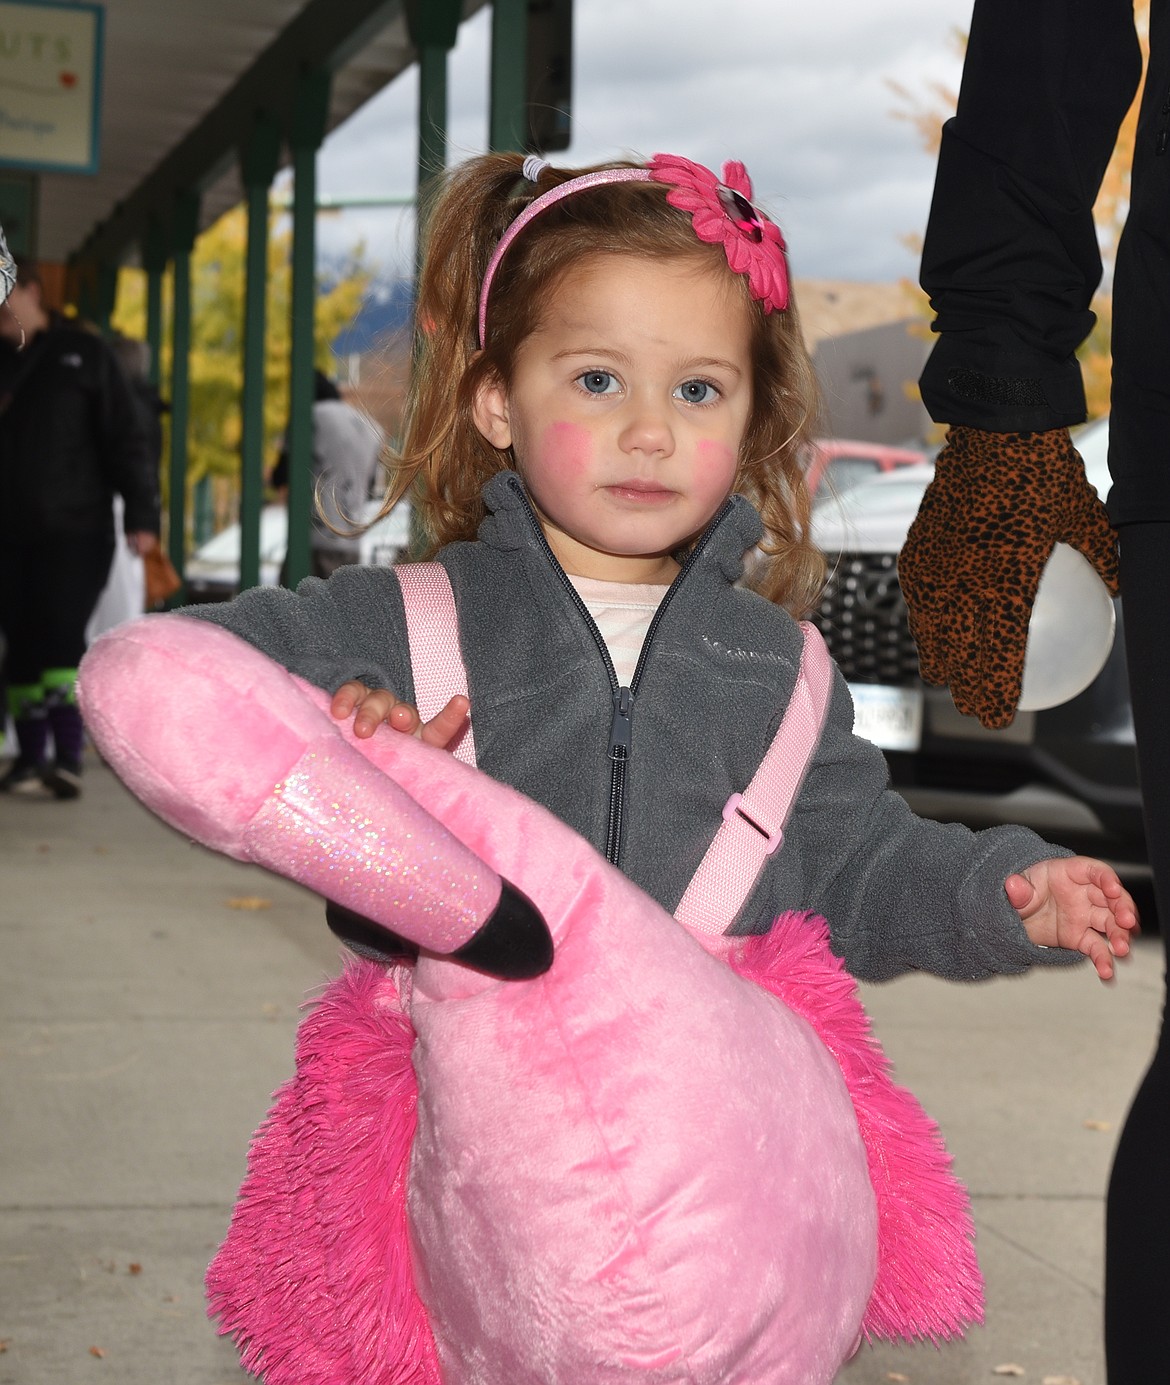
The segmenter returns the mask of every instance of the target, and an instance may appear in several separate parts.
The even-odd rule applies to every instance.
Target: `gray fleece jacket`
[[[544,805],[614,859],[626,874],[670,911],[675,907],[717,828],[728,796],[746,787],[771,741],[795,684],[803,641],[798,625],[784,610],[735,584],[762,527],[748,501],[731,497],[668,590],[649,633],[629,691],[620,690],[600,635],[548,547],[517,475],[504,471],[484,490],[488,512],[476,541],[451,544],[437,555],[450,576],[457,604],[480,768]],[[783,847],[771,859],[731,931],[762,932],[785,909],[811,909],[829,920],[834,948],[855,976],[875,980],[920,968],[955,980],[1076,959],[1074,954],[1031,945],[1003,891],[1005,877],[1042,859],[1068,854],[1021,827],[999,827],[980,832],[919,819],[890,788],[883,754],[852,731],[854,709],[839,671],[821,741],[788,824]],[[344,567],[327,581],[309,577],[296,591],[256,587],[228,604],[189,608],[186,614],[220,623],[305,679],[331,692],[351,678],[414,699],[401,591],[389,569]]]

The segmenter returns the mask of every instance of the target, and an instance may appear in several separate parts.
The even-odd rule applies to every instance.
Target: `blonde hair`
[[[815,379],[794,306],[768,314],[750,296],[744,277],[731,271],[721,246],[705,244],[696,237],[689,216],[665,202],[666,187],[654,182],[629,182],[591,187],[547,209],[522,231],[497,268],[488,303],[487,338],[479,351],[477,315],[479,291],[492,251],[512,221],[538,193],[595,169],[544,169],[537,186],[522,177],[520,154],[491,154],[469,160],[448,173],[430,207],[416,309],[415,355],[401,450],[393,462],[383,514],[409,492],[427,527],[431,553],[448,542],[473,539],[485,512],[480,492],[491,476],[514,465],[509,452],[493,447],[477,429],[472,411],[480,386],[495,379],[508,388],[518,347],[538,327],[544,306],[564,275],[594,255],[686,258],[705,264],[734,284],[751,316],[753,373],[752,410],[744,437],[734,489],[756,504],[765,528],[760,547],[769,560],[756,566],[751,584],[767,597],[801,616],[815,603],[824,579],[824,559],[808,538],[810,500],[801,464],[811,437],[817,399]],[[595,167],[637,167],[618,163]]]

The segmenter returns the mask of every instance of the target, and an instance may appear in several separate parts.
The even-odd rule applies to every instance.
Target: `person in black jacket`
[[[45,309],[37,267],[18,258],[16,284],[0,314],[0,626],[7,644],[5,676],[19,754],[0,780],[0,790],[75,798],[79,794],[84,731],[74,695],[75,672],[85,648],[85,628],[107,579],[114,550],[113,498],[116,491],[124,498],[126,539],[135,552],[146,553],[158,543],[160,516],[157,464],[152,461],[126,378],[108,346],[99,337]]]
[[[1055,542],[1075,543],[1113,589],[1120,584],[1147,842],[1163,939],[1170,944],[1170,384],[1170,0],[1150,0],[1150,60],[1135,143],[1127,223],[1118,248],[1114,272],[1108,514],[1089,485],[1067,429],[1087,416],[1076,349],[1095,323],[1089,304],[1103,272],[1091,209],[1142,71],[1132,0],[976,0],[956,117],[945,125],[921,269],[940,335],[921,378],[922,397],[934,419],[951,425],[947,442],[900,559],[899,570],[926,681],[949,684],[958,708],[995,728],[1010,723],[1016,708],[1028,621],[1039,576]],[[1117,1149],[1107,1197],[1105,1343],[1109,1385],[1143,1385],[1170,1380],[1170,1339],[1164,1319],[1170,1296],[1170,1025],[1164,1020],[1156,1054],[1129,1112]]]

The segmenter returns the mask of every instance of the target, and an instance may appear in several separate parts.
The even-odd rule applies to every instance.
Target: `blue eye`
[[[676,397],[690,404],[701,405],[714,403],[720,394],[717,388],[709,382],[701,379],[685,381],[677,387],[674,393]]]
[[[577,377],[578,382],[587,392],[597,395],[611,394],[617,391],[618,383],[613,375],[606,371],[592,370]]]

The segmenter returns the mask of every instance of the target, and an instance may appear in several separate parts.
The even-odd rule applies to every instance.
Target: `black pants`
[[[1113,301],[1113,379],[1110,423],[1111,513],[1119,528],[1125,631],[1147,841],[1163,942],[1170,958],[1170,377],[1167,372],[1170,347],[1170,2],[1153,0],[1150,9],[1150,59],[1135,145],[1129,214],[1117,255]],[[1108,1385],[1141,1385],[1170,1380],[1170,1339],[1166,1330],[1170,1305],[1170,1039],[1165,1004],[1153,1060],[1137,1092],[1122,1131],[1109,1184],[1106,1215],[1105,1337]]]
[[[7,644],[4,680],[9,686],[30,686],[38,684],[46,670],[76,668],[85,650],[85,630],[106,582],[114,552],[113,531],[98,534],[56,535],[48,538],[0,535],[0,626]]]
[[[1165,1323],[1170,1305],[1170,1036],[1165,1009],[1154,1057],[1132,1104],[1118,1144],[1107,1197],[1105,1326],[1108,1385],[1145,1385],[1170,1380],[1170,1349]],[[1163,943],[1170,957],[1170,638],[1170,522],[1128,525],[1120,530],[1124,622],[1146,830]]]

